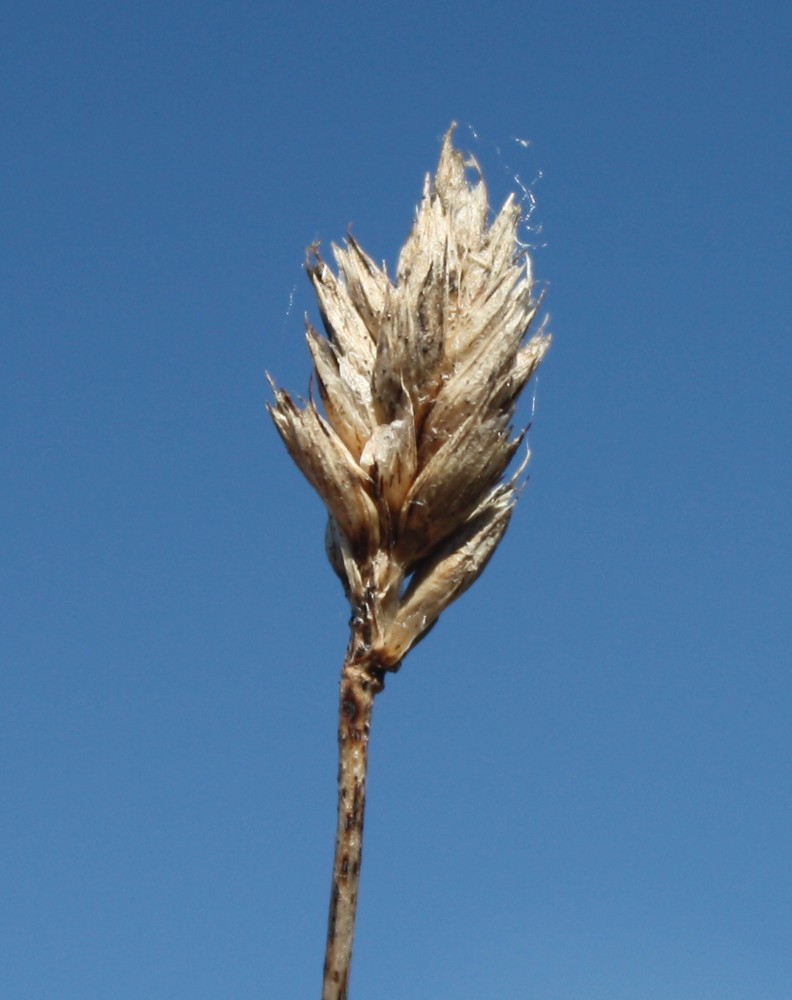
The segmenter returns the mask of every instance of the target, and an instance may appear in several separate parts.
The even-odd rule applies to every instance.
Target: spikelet
[[[511,429],[517,399],[549,349],[550,337],[542,330],[526,339],[539,304],[532,294],[530,265],[517,240],[521,211],[512,195],[489,225],[487,191],[475,163],[467,164],[452,143],[453,125],[444,140],[436,177],[427,177],[412,231],[401,252],[394,281],[368,257],[351,234],[343,247],[333,246],[337,275],[312,247],[306,266],[317,297],[326,337],[306,324],[324,418],[312,399],[300,409],[285,390],[277,389],[269,410],[290,455],[328,508],[327,552],[353,610],[353,625],[364,638],[365,654],[391,671],[436,622],[441,612],[477,579],[503,536],[514,508],[518,476],[503,480],[523,437]],[[477,170],[475,182],[468,181],[467,165]]]

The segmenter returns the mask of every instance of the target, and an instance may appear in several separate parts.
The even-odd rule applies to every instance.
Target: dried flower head
[[[325,418],[312,398],[300,409],[286,391],[277,390],[270,412],[290,454],[328,508],[327,552],[353,610],[353,632],[365,656],[385,670],[395,670],[406,653],[426,634],[445,608],[470,586],[482,572],[507,528],[515,501],[518,475],[503,479],[524,435],[511,432],[516,400],[549,348],[550,337],[541,330],[526,340],[539,303],[532,295],[530,264],[517,239],[521,210],[512,195],[489,225],[487,190],[474,161],[467,164],[452,144],[453,126],[445,138],[435,178],[427,176],[412,232],[400,254],[395,282],[370,259],[350,234],[343,247],[333,246],[337,275],[312,247],[306,267],[317,296],[326,338],[307,323],[307,335]],[[475,182],[468,181],[467,166],[477,170]]]

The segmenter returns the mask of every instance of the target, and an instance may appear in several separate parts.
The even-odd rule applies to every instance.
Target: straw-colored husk
[[[521,209],[511,196],[489,226],[487,192],[481,176],[470,184],[462,155],[452,146],[452,129],[445,138],[435,179],[427,178],[414,227],[401,253],[395,282],[365,254],[351,234],[343,247],[333,246],[337,276],[312,247],[307,266],[318,300],[326,338],[307,323],[307,335],[325,418],[312,399],[300,409],[286,391],[277,389],[271,415],[294,460],[328,508],[327,552],[356,616],[369,624],[371,651],[385,670],[394,669],[449,605],[478,578],[507,528],[515,499],[516,477],[504,482],[504,474],[521,441],[510,432],[516,400],[547,351],[551,339],[542,330],[526,341],[526,333],[537,311],[528,259],[516,241]]]

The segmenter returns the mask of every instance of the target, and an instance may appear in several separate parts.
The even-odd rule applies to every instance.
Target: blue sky
[[[536,389],[531,478],[504,543],[487,571],[392,678],[376,706],[353,996],[370,1000],[788,1000],[792,982],[790,492],[790,5],[780,3],[426,4],[32,3],[1,8],[0,198],[3,470],[0,665],[1,995],[8,1000],[235,1000],[318,996],[335,818],[336,695],[348,610],[323,553],[323,509],[291,464],[265,414],[265,369],[297,393],[308,387],[301,314],[314,309],[301,265],[306,245],[342,238],[349,224],[372,256],[393,262],[449,121],[459,120],[459,143],[479,157],[498,206],[518,176],[537,201],[528,233],[556,339]]]

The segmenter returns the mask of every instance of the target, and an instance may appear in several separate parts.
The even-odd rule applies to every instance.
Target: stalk
[[[326,946],[322,1000],[347,1000],[362,856],[369,737],[374,697],[383,688],[382,671],[372,659],[356,660],[351,643],[341,674],[338,739],[339,753],[338,784],[338,816]]]

